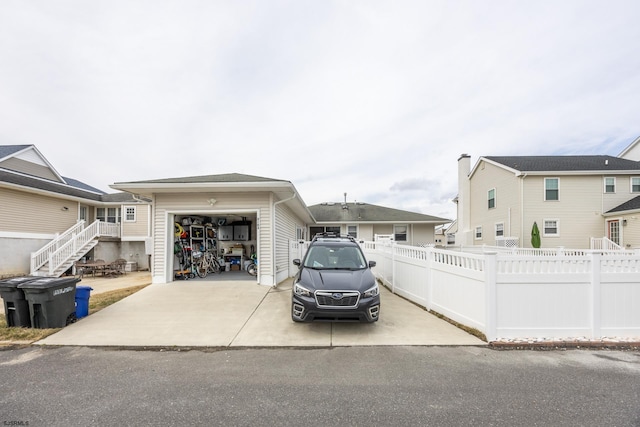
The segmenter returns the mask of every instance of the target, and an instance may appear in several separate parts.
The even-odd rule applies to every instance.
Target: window
[[[555,219],[545,219],[544,221],[543,232],[543,236],[550,237],[559,236],[559,220]]]
[[[357,225],[348,225],[347,228],[347,234],[357,239],[358,235],[358,229]]]
[[[395,241],[407,241],[407,234],[408,226],[404,225],[395,225],[394,228],[394,235]]]
[[[604,192],[607,193],[615,193],[616,191],[616,178],[614,177],[605,177],[604,180]]]
[[[544,182],[545,188],[545,201],[559,201],[559,178],[545,178]]]
[[[136,207],[125,207],[125,222],[135,222],[136,220]]]
[[[80,209],[80,220],[88,221],[88,208],[85,206],[81,206]]]
[[[341,234],[341,230],[340,226],[331,226],[323,227],[313,226],[315,227],[310,227],[310,240],[318,234],[329,233],[333,233],[339,235]]]
[[[495,194],[496,192],[495,188],[488,191],[488,209],[490,209],[495,208],[496,204]]]
[[[97,208],[97,212],[96,216],[98,220],[105,222],[115,223],[119,223],[121,221],[120,212],[120,208]]]
[[[474,234],[475,240],[481,240],[482,238],[482,226],[479,226],[475,228],[475,232]]]
[[[632,177],[631,180],[631,192],[634,193],[640,192],[640,177]]]
[[[504,223],[496,223],[495,226],[495,236],[498,237],[503,237],[504,235]]]

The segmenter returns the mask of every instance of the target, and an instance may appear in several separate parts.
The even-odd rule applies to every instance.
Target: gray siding
[[[53,173],[49,167],[12,157],[0,163],[0,167],[34,176],[58,182],[61,182],[59,178]]]

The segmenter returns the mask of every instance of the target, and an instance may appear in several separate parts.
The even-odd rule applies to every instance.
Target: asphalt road
[[[236,426],[272,425],[321,426],[449,425],[494,426],[640,426],[640,352],[598,350],[540,351],[499,351],[478,347],[375,347],[312,349],[255,349],[208,351],[146,351],[94,349],[82,347],[30,348],[0,351],[0,425],[60,426],[117,425],[213,425]]]

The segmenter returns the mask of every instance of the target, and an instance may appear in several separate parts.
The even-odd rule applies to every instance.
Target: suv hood
[[[342,290],[365,291],[375,285],[375,279],[370,269],[352,270],[317,270],[310,268],[304,268],[301,272],[300,280],[302,285],[311,287],[315,290]]]

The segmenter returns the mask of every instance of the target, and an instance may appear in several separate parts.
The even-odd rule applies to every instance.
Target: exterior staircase
[[[38,251],[31,255],[30,275],[36,276],[59,277],[70,268],[81,258],[98,244],[100,237],[120,237],[120,225],[97,220],[90,225],[85,227],[85,221],[81,220]]]

